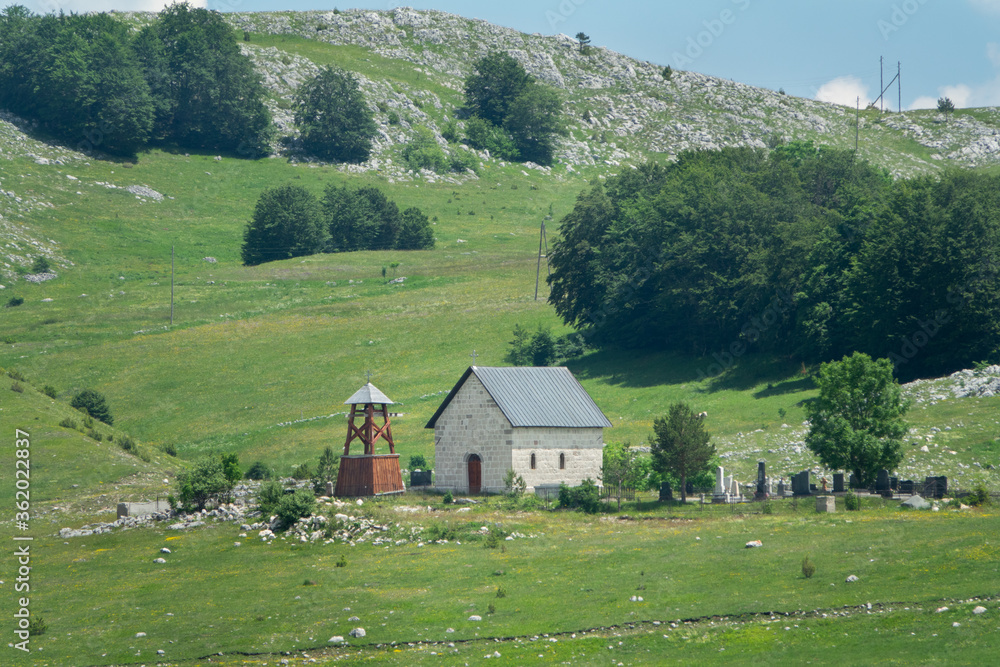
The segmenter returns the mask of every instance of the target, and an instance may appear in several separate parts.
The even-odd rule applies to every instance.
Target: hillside
[[[381,136],[372,160],[356,167],[306,162],[280,153],[256,162],[211,154],[148,151],[134,161],[110,161],[47,142],[20,119],[0,115],[0,224],[4,303],[11,295],[26,298],[23,306],[4,310],[0,365],[22,371],[35,385],[56,385],[60,402],[88,385],[107,393],[122,429],[150,447],[174,445],[184,460],[217,451],[238,451],[245,465],[259,458],[283,468],[314,459],[324,446],[342,441],[341,402],[361,385],[366,369],[403,412],[395,427],[402,454],[433,455],[432,434],[422,427],[476,351],[480,365],[501,365],[514,324],[566,331],[544,298],[533,300],[539,221],[564,215],[587,182],[649,157],[667,159],[688,148],[765,144],[773,137],[848,146],[854,141],[851,111],[686,71],[665,82],[658,68],[597,47],[584,57],[570,38],[529,35],[448,14],[400,9],[386,12],[231,14],[226,18],[250,36],[244,46],[264,76],[279,125],[288,133],[288,102],[297,84],[317,66],[333,62],[358,74],[380,124]],[[783,476],[816,462],[802,446],[802,401],[815,391],[795,366],[769,361],[704,379],[712,361],[659,353],[630,354],[604,352],[573,362],[572,368],[615,424],[607,439],[643,443],[654,419],[674,400],[689,400],[708,412],[727,467],[748,478],[763,457]],[[571,129],[552,168],[483,159],[481,174],[409,174],[398,156],[417,124],[439,130],[462,102],[461,88],[471,57],[493,48],[506,48],[540,79],[564,91]],[[376,184],[403,207],[417,205],[434,220],[435,250],[322,255],[247,268],[240,265],[238,244],[260,190],[293,181],[318,193],[328,184]],[[945,165],[991,165],[1000,155],[991,124],[1000,119],[995,110],[968,110],[946,119],[933,112],[862,116],[862,154],[899,174],[931,173]],[[933,446],[908,452],[906,475],[952,474],[965,484],[997,477],[986,467],[997,448],[994,397],[943,400],[914,413],[914,437]],[[54,261],[56,276],[25,277],[25,268],[39,254]],[[175,324],[169,327],[171,249],[175,250]],[[380,272],[397,261],[404,284],[387,285]],[[126,14],[138,26],[151,14]],[[957,454],[936,454],[938,443]]]

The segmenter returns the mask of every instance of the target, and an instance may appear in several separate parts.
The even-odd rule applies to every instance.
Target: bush
[[[19,383],[15,381],[16,382],[13,382],[10,388],[12,392],[13,391],[17,393],[23,393],[24,390],[22,385]]]
[[[416,127],[414,138],[406,144],[402,152],[402,156],[410,169],[417,171],[424,169],[429,169],[437,173],[442,173],[448,169],[448,162],[432,131],[425,127]]]
[[[172,457],[177,457],[178,453],[176,447],[173,443],[167,443],[160,448],[166,454]]]
[[[57,391],[53,386],[49,385],[45,385],[42,390],[43,393],[51,398],[55,399],[57,396]]]
[[[7,371],[8,377],[16,381],[22,382],[26,382],[26,378],[20,372],[15,369],[11,369]]]
[[[523,496],[526,491],[526,483],[522,476],[517,474],[513,469],[508,469],[504,477],[505,493],[507,497],[515,499]]]
[[[279,505],[284,494],[284,487],[278,480],[270,480],[261,485],[257,494],[257,500],[258,508],[265,520],[275,513]]]
[[[508,132],[486,120],[473,115],[466,123],[466,137],[469,145],[480,150],[487,150],[493,158],[497,159],[515,161],[519,158],[519,153],[513,139]]]
[[[444,139],[450,143],[455,143],[459,141],[459,131],[457,121],[453,119],[446,123],[441,132],[441,134]]]
[[[315,476],[312,479],[312,486],[315,493],[325,495],[327,482],[336,482],[338,476],[340,460],[331,447],[327,446],[321,454],[318,462]]]
[[[856,494],[851,491],[844,495],[844,505],[846,510],[851,511],[858,511],[860,508],[860,498]]]
[[[96,431],[96,430],[92,428],[88,429],[86,435],[90,438],[97,442],[100,442],[104,439],[100,432]]]
[[[279,520],[279,531],[288,528],[301,518],[311,516],[316,506],[315,496],[308,489],[298,489],[292,494],[286,494],[282,496],[275,511]]]
[[[232,488],[233,484],[227,479],[221,456],[209,456],[200,460],[192,470],[180,472],[177,476],[177,495],[184,508],[192,507],[197,510],[203,509],[209,500],[217,500],[220,495],[228,493]]]
[[[390,111],[387,117],[387,121],[389,125],[398,125],[400,122],[400,117],[396,111]]]
[[[496,597],[501,599],[506,597],[507,593],[505,586],[501,585],[496,588]]]
[[[450,171],[458,173],[463,173],[468,170],[478,174],[479,172],[479,160],[477,156],[471,152],[462,148],[453,148],[449,159]]]
[[[815,565],[811,562],[807,556],[803,559],[801,567],[801,571],[805,578],[811,578],[815,572]]]
[[[292,468],[291,477],[296,480],[304,480],[311,479],[313,475],[308,463],[304,463]]]
[[[672,67],[668,65],[662,70],[661,75],[664,80],[669,81],[672,79],[673,73]]]
[[[452,504],[454,501],[453,495],[451,491],[447,491],[442,498],[442,502],[445,504]]]
[[[42,616],[38,616],[30,621],[28,629],[29,636],[35,636],[44,634],[47,630],[47,625]]]
[[[70,402],[71,406],[95,419],[99,420],[109,425],[113,425],[113,418],[104,395],[97,391],[92,389],[86,389],[77,393]]]
[[[270,480],[273,476],[272,470],[265,464],[261,461],[255,461],[248,469],[244,475],[245,479],[254,480]]]
[[[980,483],[976,485],[965,499],[968,505],[977,507],[989,505],[990,503],[990,496],[984,484],[980,482]]]
[[[51,268],[51,264],[47,258],[43,256],[39,256],[35,258],[31,267],[31,272],[35,274],[46,273],[50,272]]]
[[[763,514],[770,515],[774,514],[774,503],[769,500],[763,502],[761,509]]]
[[[430,524],[425,534],[427,541],[434,542],[444,540],[449,541],[453,541],[457,539],[458,535],[455,528],[447,524],[439,522],[435,522]]]
[[[424,456],[420,454],[415,455],[411,455],[409,458],[409,463],[408,465],[410,470],[418,469],[422,470],[427,468],[427,462]]]
[[[59,426],[66,428],[72,429],[76,430],[77,426],[76,422],[70,418],[67,417],[59,422]]]
[[[577,487],[569,487],[564,483],[560,484],[557,506],[561,508],[574,509],[580,509],[589,514],[597,513],[600,508],[599,490],[592,478],[587,478]]]
[[[138,453],[138,447],[132,438],[127,435],[120,435],[117,441],[118,446],[123,450],[134,455]]]
[[[347,566],[347,562],[345,554],[341,554],[339,558],[335,563],[335,567],[342,568]]]
[[[16,307],[22,305],[24,301],[23,297],[16,296],[12,296],[6,303],[5,307],[9,308]]]

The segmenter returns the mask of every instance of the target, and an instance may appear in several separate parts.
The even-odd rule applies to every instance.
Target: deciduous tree
[[[686,484],[688,478],[705,471],[716,451],[704,426],[704,422],[686,403],[678,402],[669,406],[667,417],[659,417],[654,420],[654,434],[650,440],[653,469],[662,474],[672,474],[680,479],[682,502],[686,500]]]
[[[309,154],[339,162],[360,163],[368,159],[377,129],[373,112],[369,109],[356,79],[347,72],[332,66],[326,66],[313,78],[301,85],[295,99],[295,122],[301,132],[303,149]]]

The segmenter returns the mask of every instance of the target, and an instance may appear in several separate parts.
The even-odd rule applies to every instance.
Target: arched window
[[[531,453],[530,458],[530,467],[532,470],[536,469],[536,455],[535,453]]]
[[[565,469],[565,455],[564,453],[560,453],[559,458],[559,468],[561,469]]]

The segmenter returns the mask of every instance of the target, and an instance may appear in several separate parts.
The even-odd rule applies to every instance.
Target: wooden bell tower
[[[335,496],[342,497],[370,496],[404,492],[399,460],[399,455],[395,453],[388,408],[393,402],[369,381],[346,401],[344,405],[351,405],[347,435],[339,468]],[[351,442],[358,440],[363,444],[363,453],[359,455],[350,455]],[[388,442],[389,454],[376,454],[375,449],[380,439]],[[381,416],[381,425],[377,424],[376,416]],[[363,422],[359,425],[356,420],[363,416]]]

